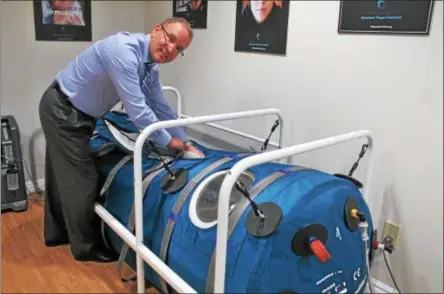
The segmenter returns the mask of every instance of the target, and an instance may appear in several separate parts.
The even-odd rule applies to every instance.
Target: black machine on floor
[[[1,212],[8,210],[19,211],[27,210],[28,204],[24,173],[24,168],[20,141],[20,132],[17,122],[12,115],[1,116],[1,184],[2,188],[1,197]]]

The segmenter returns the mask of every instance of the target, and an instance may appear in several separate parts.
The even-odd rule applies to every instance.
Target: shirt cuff
[[[153,139],[155,144],[161,147],[166,147],[170,141],[172,137],[165,129],[161,129],[156,131],[155,131],[152,136],[152,140]]]
[[[183,141],[188,141],[189,139],[188,135],[185,132],[182,128],[179,128],[179,131],[175,132],[178,139],[182,140]]]

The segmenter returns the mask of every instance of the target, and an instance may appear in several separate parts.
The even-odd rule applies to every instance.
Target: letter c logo
[[[360,268],[358,268],[353,274],[353,278],[355,281],[359,279],[360,277]]]
[[[377,3],[377,7],[380,9],[384,9],[385,1],[386,0],[378,0]]]

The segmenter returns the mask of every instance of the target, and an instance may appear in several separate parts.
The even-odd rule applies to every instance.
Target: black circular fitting
[[[251,210],[246,219],[246,223],[247,231],[253,236],[259,238],[268,236],[275,232],[279,225],[283,217],[282,209],[276,204],[271,202],[265,202],[258,205],[259,210],[263,213],[264,218],[256,214],[254,209]]]
[[[176,168],[172,169],[174,176],[174,177],[169,173],[168,173],[162,178],[161,185],[162,190],[167,193],[175,193],[181,189],[187,184],[188,180],[188,172],[186,169],[180,168]]]
[[[349,230],[353,232],[357,230],[359,225],[359,219],[352,216],[352,210],[354,209],[358,209],[358,205],[356,199],[353,197],[348,197],[345,204],[344,215],[344,220]]]
[[[314,254],[310,246],[310,238],[315,238],[319,240],[325,245],[328,238],[328,232],[324,225],[318,224],[311,224],[297,231],[294,236],[292,242],[292,249],[294,253],[300,256],[310,256]]]

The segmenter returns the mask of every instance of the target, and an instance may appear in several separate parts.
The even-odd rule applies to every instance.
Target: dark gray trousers
[[[65,96],[55,81],[44,93],[39,106],[39,115],[46,142],[45,199],[44,222],[44,237],[46,242],[56,242],[65,240],[71,242],[71,250],[74,257],[79,257],[93,253],[97,250],[96,245],[99,241],[100,231],[98,216],[94,213],[94,204],[98,191],[98,175],[89,149],[88,142],[94,131],[96,120],[76,109],[69,101],[66,95]]]

